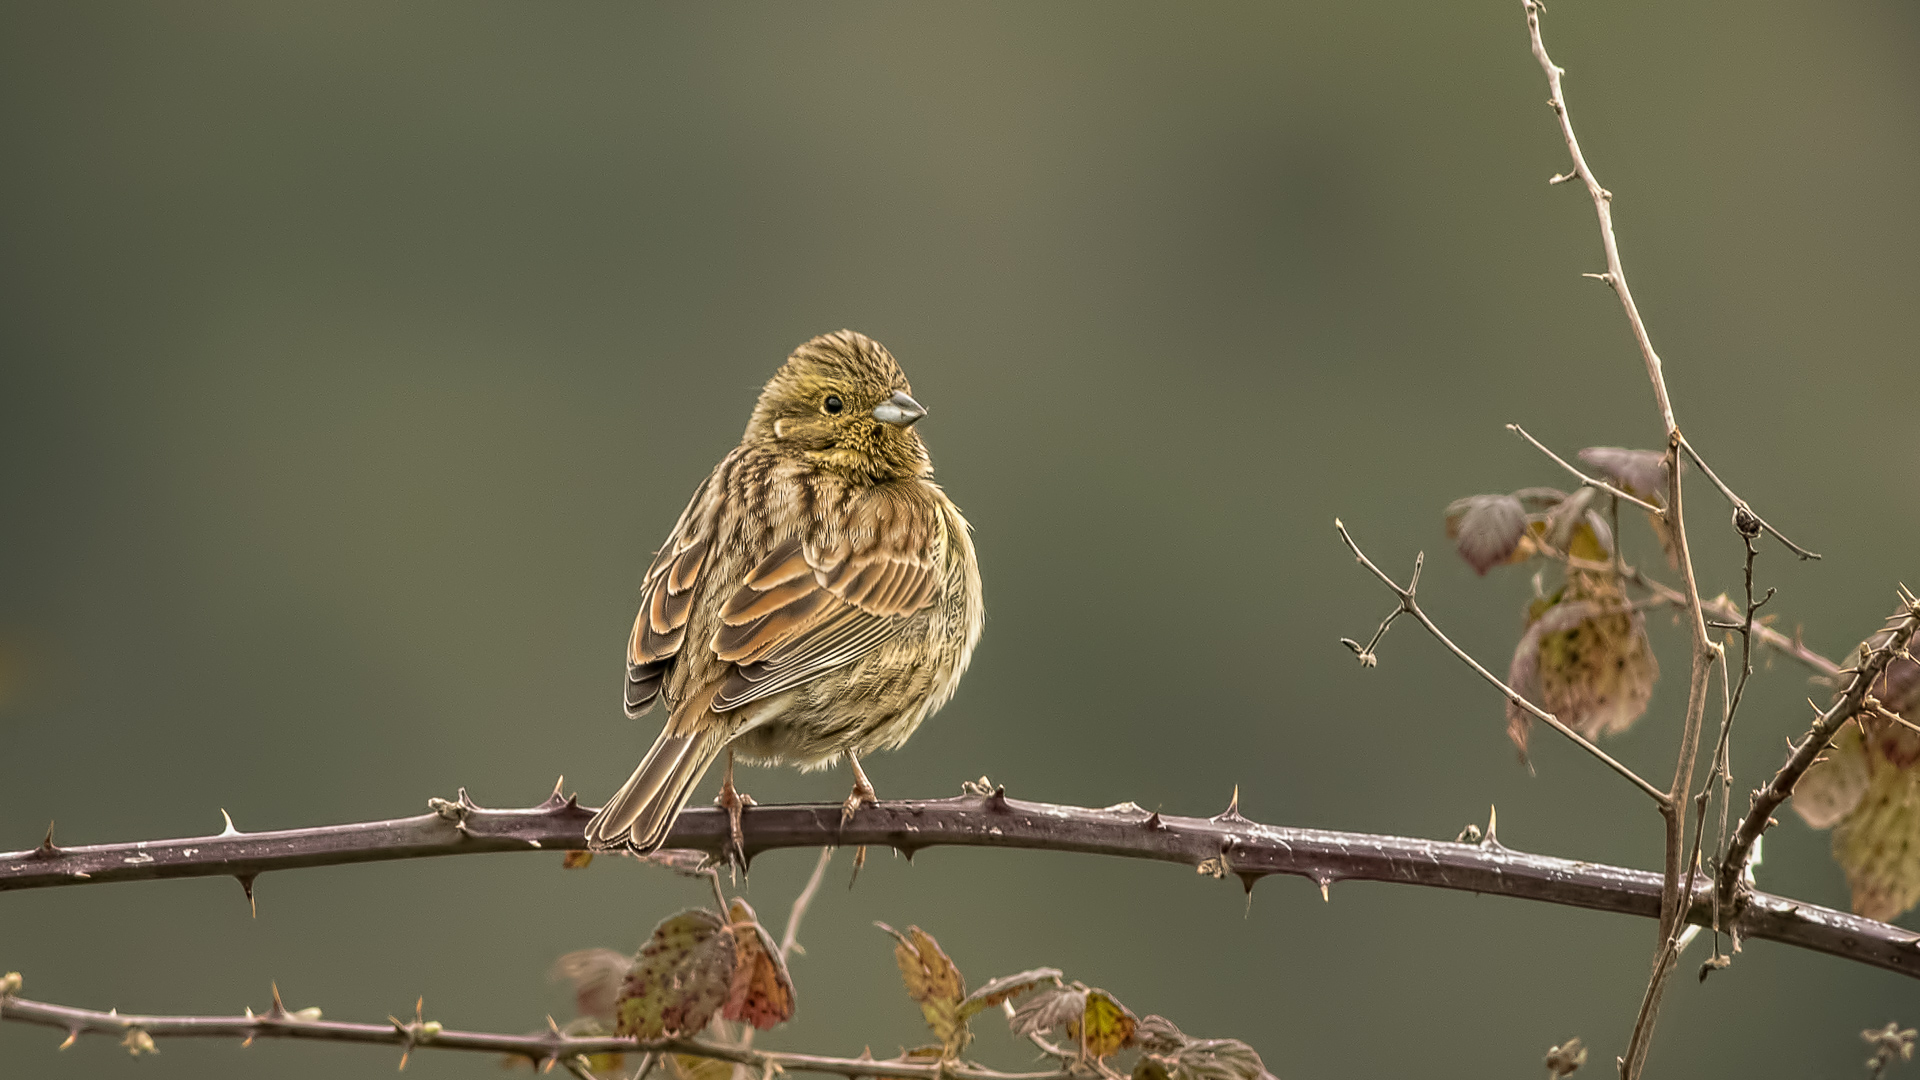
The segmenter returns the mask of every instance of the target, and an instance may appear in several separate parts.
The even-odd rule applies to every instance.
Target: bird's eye
[[[840,397],[836,395],[828,395],[823,404],[824,410],[830,414],[837,414],[841,412],[843,408],[843,403]]]

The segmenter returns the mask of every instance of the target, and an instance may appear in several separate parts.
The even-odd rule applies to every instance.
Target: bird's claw
[[[716,805],[726,810],[730,828],[729,839],[725,852],[725,858],[730,867],[743,868],[746,864],[742,818],[744,808],[757,805],[751,796],[739,791],[732,785],[730,771],[715,801]]]

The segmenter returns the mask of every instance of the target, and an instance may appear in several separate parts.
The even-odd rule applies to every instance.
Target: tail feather
[[[667,724],[651,750],[626,783],[607,802],[586,827],[586,837],[591,850],[625,846],[642,854],[659,849],[696,785],[728,741],[726,728],[711,717],[690,732],[677,715]]]

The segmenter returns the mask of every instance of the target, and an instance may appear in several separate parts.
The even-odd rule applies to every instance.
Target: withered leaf
[[[557,959],[548,973],[551,981],[570,980],[574,986],[577,1012],[580,1016],[597,1018],[610,1024],[614,1020],[616,1002],[623,981],[633,962],[633,958],[609,949],[591,949],[567,953]]]
[[[1836,825],[1857,807],[1870,785],[1869,749],[1858,726],[1850,723],[1843,727],[1819,760],[1805,772],[1795,786],[1792,795],[1792,807],[1811,828],[1824,829]]]
[[[1833,833],[1834,857],[1845,871],[1852,890],[1852,910],[1866,917],[1889,922],[1913,907],[1920,898],[1920,766],[1898,767],[1874,754],[1868,757],[1872,777],[1859,803]]]
[[[778,948],[746,901],[735,897],[730,904],[730,931],[735,947],[735,967],[722,1016],[766,1030],[792,1017],[795,1006],[795,991],[787,968]]]
[[[1475,495],[1456,500],[1446,510],[1446,534],[1455,540],[1459,554],[1483,576],[1492,566],[1525,558],[1531,554],[1531,542],[1527,539],[1528,517],[1519,500],[1510,495]]]
[[[1594,468],[1605,480],[1633,495],[1657,505],[1663,505],[1669,485],[1664,453],[1613,447],[1590,447],[1578,451],[1578,458]]]
[[[908,994],[920,1006],[927,1024],[948,1050],[949,1056],[956,1055],[972,1038],[965,1019],[958,1009],[966,994],[964,980],[957,968],[932,937],[916,926],[909,926],[904,934],[884,923],[875,923],[897,941],[894,953]]]
[[[1003,1002],[1022,995],[1043,985],[1059,985],[1063,973],[1053,968],[1039,968],[993,979],[974,991],[960,1002],[957,1011],[961,1018],[969,1018],[986,1008],[997,1006]]]
[[[1128,1009],[1105,991],[1076,983],[1040,990],[1010,1017],[1010,1026],[1015,1036],[1030,1037],[1063,1028],[1089,1059],[1102,1059],[1131,1044],[1138,1021]]]
[[[704,909],[690,909],[662,921],[638,954],[624,982],[616,1005],[617,1033],[645,1039],[695,1034],[704,1029],[729,996],[737,957],[732,933],[716,914]]]
[[[575,850],[564,853],[562,864],[563,869],[584,869],[590,866],[594,858],[594,852],[585,850]]]
[[[1614,447],[1592,447],[1578,451],[1579,458],[1596,469],[1603,478],[1625,491],[1657,506],[1665,507],[1669,481],[1664,454],[1652,451],[1626,449]],[[1647,514],[1648,520],[1671,566],[1678,567],[1678,553],[1672,530],[1661,516]]]
[[[1084,1015],[1086,1009],[1087,987],[1076,983],[1071,985],[1062,985],[1043,990],[1028,999],[1009,1019],[1010,1028],[1017,1037],[1028,1038],[1066,1027]]]
[[[1509,686],[1589,739],[1626,730],[1644,712],[1659,672],[1647,635],[1643,618],[1613,592],[1589,582],[1582,590],[1573,589],[1535,615],[1517,645],[1509,671]],[[1532,716],[1511,701],[1506,708],[1509,736],[1524,755]],[[1601,599],[1579,598],[1576,590]]]
[[[1177,1048],[1167,1052],[1152,1052],[1144,1054],[1134,1073],[1136,1080],[1235,1080],[1260,1080],[1269,1076],[1259,1055],[1246,1043],[1232,1039],[1190,1039]],[[1143,1077],[1142,1066],[1149,1066],[1149,1072]]]

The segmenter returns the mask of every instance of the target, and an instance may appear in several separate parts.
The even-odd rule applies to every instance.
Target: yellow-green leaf
[[[1836,825],[1858,806],[1871,781],[1868,748],[1858,725],[1849,723],[1842,728],[1820,760],[1806,771],[1796,785],[1792,794],[1792,807],[1812,828],[1825,829]]]
[[[972,1038],[965,1019],[959,1012],[959,1006],[966,994],[963,977],[932,936],[912,925],[903,934],[884,923],[875,923],[897,941],[894,953],[908,994],[920,1006],[927,1024],[947,1049],[950,1056],[956,1055]]]
[[[1133,1014],[1107,992],[1092,988],[1087,993],[1082,1015],[1078,1022],[1069,1025],[1069,1035],[1079,1042],[1087,1056],[1097,1059],[1104,1059],[1128,1045],[1133,1035],[1137,1021]]]
[[[1852,891],[1852,909],[1860,915],[1884,921],[1898,917],[1920,901],[1920,766],[1898,767],[1875,754],[1868,757],[1871,779],[1857,806],[1833,832],[1834,857],[1846,872]]]
[[[1658,676],[1658,665],[1646,635],[1643,616],[1629,608],[1614,587],[1578,573],[1563,597],[1543,609],[1537,602],[1531,612],[1537,612],[1516,647],[1507,681],[1516,691],[1589,738],[1625,731],[1644,712]],[[1507,713],[1510,737],[1524,755],[1531,718],[1526,711],[1509,702]]]

